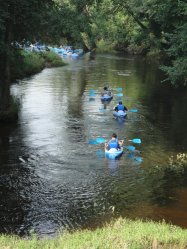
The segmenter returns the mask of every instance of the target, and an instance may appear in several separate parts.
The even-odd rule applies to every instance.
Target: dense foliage
[[[29,0],[8,0],[6,1],[0,0],[0,56],[4,58],[1,62],[1,71],[6,68],[7,59],[10,54],[10,43],[14,41],[21,41],[25,38],[33,42],[40,41],[53,44],[53,45],[70,44],[76,46],[81,46],[86,50],[93,50],[102,42],[116,49],[125,51],[129,53],[153,54],[156,50],[158,54],[163,53],[167,54],[168,59],[167,62],[162,68],[167,74],[167,78],[173,85],[186,85],[187,77],[186,59],[187,31],[186,23],[187,19],[187,4],[185,0],[177,0],[179,1],[168,0],[164,1],[160,0],[126,0],[122,1],[118,0]]]
[[[187,12],[187,3],[183,0],[176,1],[170,0],[165,1],[159,0],[128,0],[123,1],[117,0],[100,0],[102,1],[92,0],[87,1],[85,0],[56,0],[56,14],[53,18],[53,25],[55,22],[56,37],[58,41],[62,38],[66,41],[74,44],[81,45],[88,49],[95,49],[101,41],[113,48],[131,53],[139,53],[143,54],[148,53],[153,54],[156,50],[158,54],[163,53],[167,55],[167,64],[161,68],[166,72],[168,81],[175,85],[186,85],[187,75],[186,60],[187,34],[186,30]]]

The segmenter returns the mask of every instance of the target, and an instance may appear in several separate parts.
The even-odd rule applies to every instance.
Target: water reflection
[[[119,160],[114,160],[106,159],[107,163],[108,171],[111,176],[119,176]]]
[[[127,58],[116,55],[107,55],[103,54],[89,60],[88,58],[74,61],[62,68],[48,69],[28,79],[23,80],[12,86],[11,92],[20,98],[22,104],[18,126],[8,127],[2,126],[0,130],[0,151],[1,201],[0,210],[1,232],[13,232],[21,234],[28,234],[32,229],[42,236],[46,234],[53,234],[60,229],[68,229],[90,227],[109,218],[113,215],[121,215],[133,217],[137,206],[147,207],[147,211],[143,208],[136,213],[136,217],[150,217],[156,219],[167,217],[166,212],[162,212],[162,216],[158,215],[153,211],[155,207],[166,210],[175,204],[179,211],[183,208],[178,204],[176,189],[180,186],[185,186],[187,171],[182,173],[166,170],[156,171],[157,167],[163,167],[167,166],[170,156],[186,150],[186,128],[182,125],[186,122],[184,102],[186,98],[185,93],[181,93],[181,98],[172,96],[173,101],[168,100],[162,103],[164,96],[158,85],[159,78],[156,70],[138,58]],[[89,139],[98,137],[109,138],[114,131],[120,139],[125,139],[125,145],[133,146],[129,140],[135,137],[142,138],[142,144],[134,146],[141,154],[133,154],[126,151],[120,160],[109,160],[105,158],[103,144],[88,144]],[[100,92],[107,83],[114,89],[120,87],[124,89],[124,95],[122,99],[129,108],[138,108],[138,113],[129,113],[126,120],[114,120],[112,110],[118,98],[106,103],[101,103]],[[176,219],[173,211],[169,218],[175,225]],[[144,160],[140,163],[133,159],[139,156]],[[174,111],[179,111],[176,115],[179,119],[174,121]],[[90,90],[94,89],[94,96],[90,96]],[[158,95],[156,102],[152,101],[153,97]],[[114,214],[110,211],[114,207]],[[187,225],[182,222],[183,227]],[[177,126],[177,131],[173,130]]]

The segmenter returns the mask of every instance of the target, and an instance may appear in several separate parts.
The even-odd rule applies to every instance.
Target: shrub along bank
[[[65,65],[65,64],[60,56],[53,52],[48,51],[44,52],[29,52],[22,50],[18,50],[11,59],[11,79],[13,80],[18,79],[29,76],[35,74],[39,72],[46,67],[57,67]]]

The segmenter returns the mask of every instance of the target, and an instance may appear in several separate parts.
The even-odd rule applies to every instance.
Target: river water
[[[167,166],[178,156],[187,151],[187,128],[186,105],[187,95],[185,91],[172,90],[164,85],[160,85],[161,76],[156,64],[152,64],[139,57],[126,57],[115,54],[99,54],[94,56],[85,55],[81,59],[70,61],[68,65],[60,68],[45,69],[40,73],[30,78],[19,81],[12,85],[11,91],[21,102],[19,121],[17,125],[1,125],[0,130],[0,232],[24,235],[32,231],[36,232],[40,236],[53,236],[58,230],[81,228],[94,228],[114,217],[145,218],[156,220],[163,220],[187,228],[187,172],[183,170],[170,170]],[[132,145],[136,147],[136,153],[125,152],[119,160],[109,160],[105,158],[103,144],[89,144],[89,140],[98,137],[109,139],[113,132],[117,133],[119,139],[125,139],[125,145]],[[113,118],[112,109],[120,98],[129,109],[136,108],[138,113],[129,112],[126,120],[120,121]],[[114,99],[107,105],[102,104],[100,98],[100,93],[105,85],[109,85],[113,89]],[[141,138],[142,144],[134,144],[129,140],[135,138]],[[123,97],[117,97],[117,87],[123,88]],[[137,157],[141,157],[142,162],[136,161]],[[94,91],[94,96],[89,95]]]

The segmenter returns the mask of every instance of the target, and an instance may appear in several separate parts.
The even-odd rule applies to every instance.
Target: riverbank
[[[11,81],[13,81],[17,79],[21,79],[35,74],[38,73],[47,67],[58,67],[66,65],[66,64],[59,55],[53,52],[48,51],[44,52],[29,52],[22,50],[18,50],[18,52],[14,54],[14,57],[12,57],[11,64]]]
[[[40,72],[45,68],[54,67],[60,67],[66,65],[66,64],[59,55],[53,52],[48,51],[44,52],[29,52],[22,50],[19,50],[15,51],[10,59],[10,78],[11,82],[30,76],[31,76]],[[11,96],[7,96],[6,99],[10,99],[9,104],[6,110],[0,110],[0,121],[1,123],[5,123],[16,122],[18,118],[19,108],[20,106],[18,100],[16,100]],[[8,84],[9,83],[4,83],[4,88],[6,88],[6,84]]]
[[[105,227],[97,229],[93,231],[87,230],[80,231],[76,231],[72,233],[65,233],[53,239],[45,239],[39,240],[34,234],[31,239],[20,238],[16,236],[10,236],[0,235],[0,249],[24,249],[28,248],[43,249],[62,249],[64,248],[69,249],[88,248],[97,249],[95,248],[112,249],[112,248],[119,249],[123,248],[130,249],[139,249],[152,248],[167,249],[165,248],[185,249],[187,246],[187,229],[183,229],[177,226],[169,225],[164,222],[158,223],[151,221],[144,222],[140,220],[133,221],[126,219],[121,218],[116,221],[106,225]]]
[[[130,249],[143,249],[147,248],[158,249],[156,248],[163,249],[171,248],[174,249],[183,249],[187,248],[187,229],[183,229],[172,225],[169,225],[164,222],[158,223],[151,221],[144,222],[140,220],[136,220],[134,221],[126,219],[119,218],[119,219],[109,224],[106,224],[103,228],[99,228],[93,231],[90,230],[76,231],[72,233],[65,233],[53,239],[43,239],[39,240],[34,234],[31,239],[25,239],[14,236],[10,236],[0,235],[0,248],[3,249],[49,249],[88,249],[86,248],[93,249],[123,249],[121,248]]]

